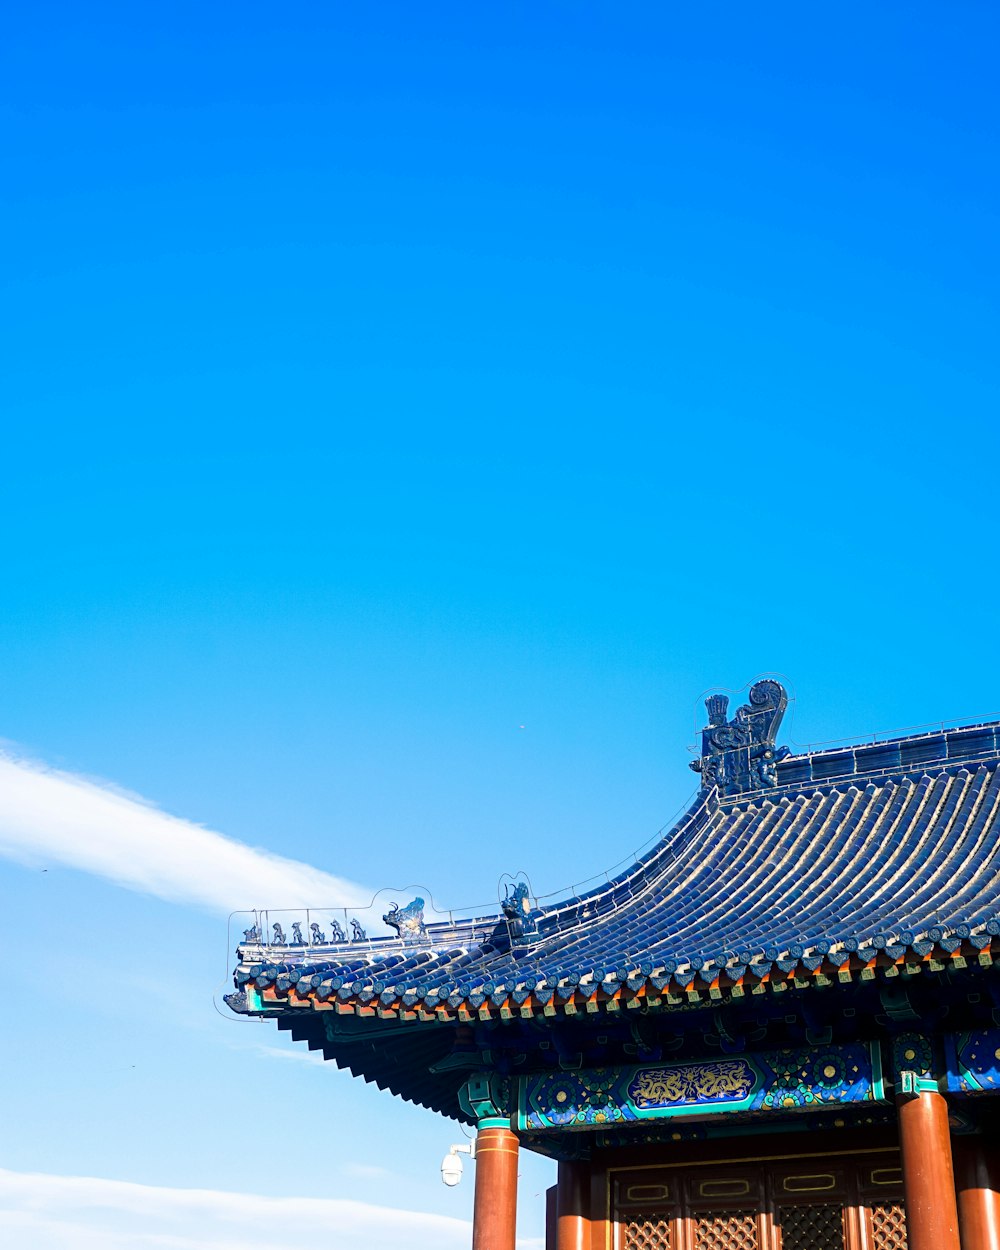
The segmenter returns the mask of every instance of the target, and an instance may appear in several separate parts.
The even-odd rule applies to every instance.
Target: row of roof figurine
[[[257,923],[243,932],[243,944],[265,945],[270,948],[285,946],[303,947],[363,942],[368,940],[366,931],[355,917],[350,922],[352,936],[348,939],[344,929],[335,918],[329,922],[331,930],[329,940],[317,922],[309,923],[310,937],[303,937],[301,921],[292,922],[291,941],[287,939],[282,925],[276,922],[271,925],[272,935],[266,942],[261,928]],[[517,882],[507,888],[507,895],[502,901],[501,905],[512,940],[522,939],[537,932],[537,913],[531,909],[527,884]],[[418,897],[402,908],[395,902],[382,918],[386,925],[395,929],[398,937],[410,940],[423,937],[426,933],[424,918],[425,899]]]
[[[302,932],[302,921],[292,922],[291,941],[287,939],[282,925],[276,922],[271,925],[272,937],[265,943],[261,927],[256,923],[243,934],[244,944],[265,944],[270,947],[283,946],[311,946],[363,942],[368,940],[366,931],[355,917],[350,920],[351,936],[349,940],[342,925],[335,919],[330,920],[330,939],[315,921],[309,924],[310,936],[305,938]],[[402,910],[396,902],[382,918],[387,925],[396,929],[398,936],[409,937],[422,935],[425,931],[423,916],[424,899],[417,897]]]
[[[282,925],[276,922],[272,924],[272,937],[265,944],[271,947],[291,945],[300,946],[335,944],[367,941],[367,933],[356,918],[352,918],[350,922],[352,932],[349,940],[341,924],[335,919],[330,921],[331,933],[329,941],[317,922],[310,923],[310,936],[307,940],[302,933],[302,922],[292,922],[291,942],[287,939]],[[243,944],[261,944],[265,942],[261,928],[256,924],[243,932]]]

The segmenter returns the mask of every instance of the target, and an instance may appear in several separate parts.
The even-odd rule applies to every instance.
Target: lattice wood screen
[[[779,1208],[777,1214],[781,1232],[781,1250],[844,1250],[843,1214],[841,1204],[799,1205]]]
[[[616,1185],[616,1250],[844,1250],[856,1240],[853,1230],[863,1234],[865,1250],[908,1250],[904,1206],[894,1186],[869,1195],[868,1175],[851,1162],[837,1163],[828,1175],[799,1175],[781,1160],[777,1167],[748,1166],[743,1177],[737,1171],[714,1177],[695,1167],[662,1174],[626,1171]],[[731,1192],[740,1183],[745,1189],[736,1197],[707,1196],[709,1187],[726,1184]]]
[[[672,1250],[670,1221],[663,1217],[652,1215],[633,1215],[628,1217],[623,1226],[622,1250]]]
[[[876,1203],[871,1206],[874,1250],[907,1250],[906,1226],[904,1209],[901,1203]]]
[[[719,1210],[696,1214],[694,1221],[696,1250],[757,1250],[759,1244],[756,1212],[743,1210]]]

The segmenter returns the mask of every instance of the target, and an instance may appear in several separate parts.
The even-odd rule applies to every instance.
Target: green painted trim
[[[505,1117],[485,1117],[477,1121],[477,1130],[496,1128],[511,1129],[511,1116]]]
[[[253,986],[247,985],[246,991],[248,1010],[257,1012],[265,1009],[262,997],[259,991]]]
[[[886,1099],[884,1074],[882,1065],[881,1044],[876,1040],[868,1045],[872,1065],[873,1093],[875,1100],[881,1101]]]
[[[481,1126],[487,1121],[491,1121],[486,1127],[509,1127],[511,1119],[511,1081],[491,1071],[470,1076],[458,1091],[459,1103],[463,1111]]]
[[[940,1092],[940,1085],[937,1080],[921,1077],[916,1073],[910,1070],[903,1070],[899,1074],[898,1092],[904,1096],[915,1096],[924,1092]]]

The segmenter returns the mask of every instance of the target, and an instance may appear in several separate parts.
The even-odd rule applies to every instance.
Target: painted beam
[[[855,1043],[814,1048],[771,1051],[706,1061],[594,1069],[525,1076],[516,1080],[516,1124],[519,1131],[591,1129],[683,1116],[705,1117],[729,1112],[811,1110],[831,1105],[886,1102],[878,1044]]]

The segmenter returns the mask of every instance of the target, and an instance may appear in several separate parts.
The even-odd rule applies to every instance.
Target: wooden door
[[[858,1169],[860,1204],[865,1226],[867,1245],[872,1250],[907,1250],[906,1225],[902,1193],[902,1173],[898,1160],[861,1164]]]
[[[845,1160],[788,1159],[757,1163],[641,1169],[616,1174],[613,1188],[613,1250],[907,1250],[901,1176],[897,1157],[881,1155]]]
[[[762,1168],[737,1165],[691,1173],[683,1178],[682,1187],[684,1243],[677,1250],[687,1250],[688,1246],[702,1250],[761,1250],[766,1234],[763,1224],[765,1207],[765,1174]]]
[[[860,1250],[861,1219],[858,1212],[855,1167],[849,1163],[810,1160],[779,1162],[769,1167],[767,1222],[771,1244],[776,1250]]]

